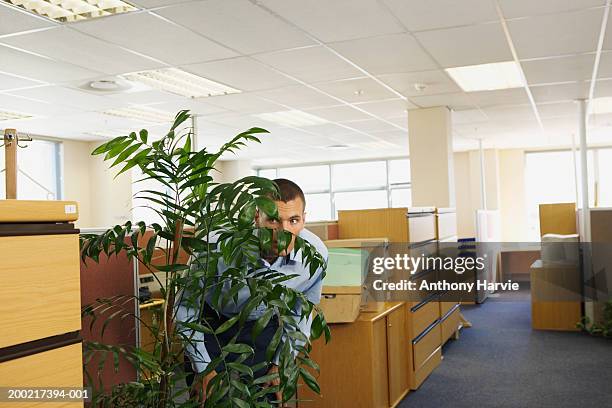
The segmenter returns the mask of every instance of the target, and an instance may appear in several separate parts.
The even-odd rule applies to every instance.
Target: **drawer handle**
[[[334,299],[336,298],[336,294],[323,294],[323,297],[326,299]]]

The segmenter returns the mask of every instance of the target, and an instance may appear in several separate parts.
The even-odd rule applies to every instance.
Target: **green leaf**
[[[306,370],[300,367],[299,372],[300,370],[300,375],[309,388],[318,394],[320,394],[320,388],[315,378]]]
[[[250,346],[246,344],[238,343],[234,343],[226,345],[222,349],[222,351],[229,353],[241,354],[246,353],[253,354],[254,352],[253,348]]]
[[[250,408],[250,405],[246,402],[236,397],[233,397],[232,400],[239,408]]]
[[[239,317],[238,315],[235,316],[229,319],[221,325],[215,330],[215,335],[218,335],[223,333],[230,329],[234,324],[238,321]]]
[[[273,357],[280,342],[282,338],[283,328],[279,327],[272,338],[266,350],[266,356],[267,360],[272,360]]]
[[[235,362],[226,363],[228,367],[241,373],[250,377],[253,377],[254,374],[252,369],[248,366],[240,363]]]
[[[145,129],[141,129],[139,132],[140,139],[142,142],[142,143],[146,144],[148,139],[148,131]]]
[[[264,196],[262,196],[255,199],[258,208],[266,214],[269,218],[274,219],[278,219],[279,215],[278,214],[278,209],[275,202],[271,199]]]
[[[264,312],[264,313],[256,322],[252,330],[252,339],[254,340],[260,335],[263,330],[268,324],[270,320],[274,313],[274,309],[269,309]]]

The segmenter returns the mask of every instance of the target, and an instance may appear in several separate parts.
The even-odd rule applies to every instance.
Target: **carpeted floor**
[[[459,341],[450,340],[443,350],[444,358],[441,365],[436,369],[417,391],[411,391],[398,407],[404,408],[419,407],[479,407],[542,407],[559,408],[612,407],[612,341],[594,337],[581,333],[537,331],[531,330],[529,296],[514,295],[510,298],[503,294],[499,297],[489,299],[482,305],[463,307],[465,317],[474,324],[472,328],[462,330]]]

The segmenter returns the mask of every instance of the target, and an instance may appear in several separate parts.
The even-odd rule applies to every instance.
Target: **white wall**
[[[485,186],[487,202],[487,209],[492,210],[499,209],[501,218],[502,240],[506,242],[524,242],[528,240],[527,217],[525,197],[524,164],[524,151],[516,149],[500,150],[487,149],[485,153]],[[475,228],[475,212],[482,207],[481,199],[480,158],[479,151],[455,152],[454,160],[456,195],[456,204],[458,223],[458,237],[474,237],[476,233]]]
[[[100,227],[108,227],[123,223],[131,218],[132,201],[131,174],[127,172],[114,179],[117,170],[108,170],[110,162],[103,162],[102,156],[91,156],[91,152],[101,143],[80,142],[76,141],[63,141],[64,171],[64,196],[66,200],[76,200],[79,204],[79,219],[76,224],[79,228]]]
[[[215,167],[217,171],[213,170],[211,174],[215,182],[222,183],[233,182],[241,178],[255,174],[250,160],[220,160],[216,162]]]
[[[89,172],[90,160],[90,147],[88,142],[68,141],[62,142],[63,150],[63,173],[64,199],[77,201],[79,206],[79,220],[75,223],[78,228],[91,227],[93,222],[91,206],[90,171]]]
[[[525,180],[525,152],[521,149],[510,149],[506,150],[500,150],[499,154],[500,194],[500,206],[502,230],[502,240],[505,242],[523,242],[528,241],[528,234]]]

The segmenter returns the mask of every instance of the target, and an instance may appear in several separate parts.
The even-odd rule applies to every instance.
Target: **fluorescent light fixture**
[[[284,111],[268,113],[258,114],[254,116],[264,120],[284,126],[300,127],[318,125],[329,123],[327,120],[311,114],[297,110],[290,110],[288,111]]]
[[[240,93],[240,90],[216,82],[187,72],[176,68],[165,68],[167,69],[151,70],[138,72],[123,75],[122,77],[127,80],[142,83],[153,88],[192,98],[217,96],[231,94]]]
[[[135,130],[125,129],[114,129],[109,130],[106,130],[89,132],[85,132],[85,134],[92,136],[104,138],[112,138],[121,136],[128,135],[132,132],[136,131]]]
[[[137,8],[121,0],[0,0],[18,7],[30,12],[46,18],[60,22],[71,22],[89,19],[137,10]]]
[[[590,114],[599,114],[612,113],[612,97],[602,97],[600,98],[595,98],[591,101],[590,106]]]
[[[14,112],[8,111],[4,111],[0,110],[0,121],[16,120],[32,118],[33,116],[25,114]]]
[[[172,122],[175,116],[167,112],[148,107],[149,106],[134,106],[120,109],[112,109],[100,112],[107,115],[155,123],[165,123]]]
[[[520,67],[512,60],[507,62],[494,63],[451,68],[444,69],[462,89],[463,91],[468,92],[506,89],[522,87],[524,84]]]

